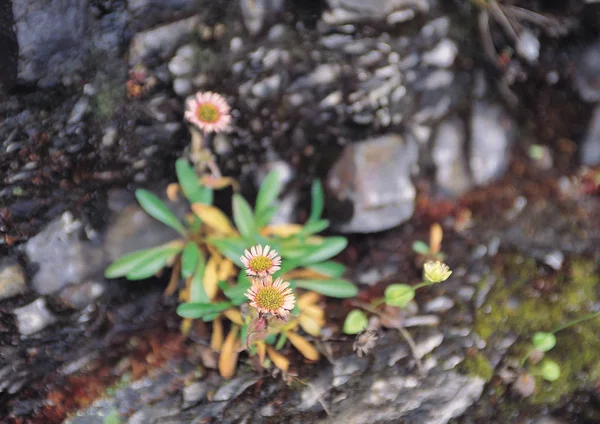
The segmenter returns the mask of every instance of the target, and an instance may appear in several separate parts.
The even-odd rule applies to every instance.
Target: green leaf
[[[223,291],[224,295],[231,300],[234,305],[237,306],[244,303],[249,299],[244,295],[251,286],[251,283],[247,279],[243,282],[239,283],[232,287],[230,287]]]
[[[308,222],[314,222],[320,219],[324,208],[324,195],[322,185],[319,180],[315,180],[312,185],[311,192],[311,211]]]
[[[385,289],[384,296],[386,304],[390,306],[402,307],[406,307],[411,300],[415,298],[415,291],[412,287],[405,284],[394,284],[389,286]]]
[[[270,171],[263,181],[259,190],[256,201],[255,208],[256,215],[262,214],[267,209],[273,206],[281,191],[281,186],[279,173],[275,170]]]
[[[542,352],[547,352],[553,348],[556,344],[556,338],[553,333],[543,332],[536,332],[532,338],[533,346],[538,350]]]
[[[416,253],[423,255],[427,255],[430,254],[430,249],[428,245],[424,242],[420,240],[418,240],[414,242],[412,246],[412,250]]]
[[[273,333],[266,335],[265,339],[264,339],[267,344],[272,345],[276,342],[277,338],[276,334]]]
[[[320,219],[322,220],[318,220],[311,222],[307,222],[303,227],[298,236],[307,236],[321,232],[328,228],[330,224],[328,220],[324,220]]]
[[[279,350],[282,349],[285,344],[286,340],[287,342],[287,337],[286,333],[281,333],[277,342],[275,346],[274,347],[275,350]]]
[[[308,256],[312,252],[314,252],[315,248],[314,246],[301,244],[303,245],[283,245],[278,249],[276,249],[284,259],[295,259],[304,258]]]
[[[269,224],[277,212],[279,208],[276,206],[271,206],[259,212],[256,212],[255,217],[256,227],[261,228]]]
[[[184,194],[190,203],[197,203],[212,204],[213,197],[213,193],[212,189],[201,185],[198,178],[197,174],[185,159],[178,159],[176,162],[176,173],[181,188]]]
[[[236,193],[233,196],[233,216],[236,226],[243,237],[250,238],[254,236],[256,230],[253,213],[247,201],[240,195]]]
[[[193,303],[184,303],[178,306],[177,311],[178,315],[184,318],[190,318],[195,319],[202,318],[206,316],[221,312],[231,307],[231,302],[203,303]]]
[[[245,323],[241,326],[240,333],[240,338],[241,342],[245,344],[247,343],[248,331],[248,324],[244,322]],[[251,347],[255,346],[254,345],[253,343]]]
[[[244,255],[244,251],[248,246],[247,242],[240,238],[209,238],[208,242],[213,245],[226,257],[235,263],[238,267],[243,268],[243,265],[240,259],[240,257]]]
[[[190,303],[209,303],[210,300],[204,288],[204,274],[206,262],[204,254],[201,252],[199,252],[198,257],[196,268],[195,268],[190,287]]]
[[[560,366],[554,361],[546,358],[542,362],[539,369],[540,371],[540,375],[546,380],[550,382],[554,382],[560,378],[561,372]]]
[[[352,283],[346,280],[340,279],[334,279],[330,280],[293,280],[296,286],[296,287],[314,291],[330,297],[339,298],[350,298],[355,296],[359,293],[357,287]]]
[[[354,309],[348,314],[345,320],[343,328],[343,332],[350,335],[352,334],[356,334],[362,331],[367,327],[368,323],[368,319],[364,312],[358,309]]]
[[[143,189],[137,189],[135,195],[141,207],[151,216],[157,220],[179,232],[181,234],[185,236],[186,231],[183,225],[171,210],[167,207],[165,203],[152,193]]]
[[[324,261],[334,257],[341,252],[347,247],[348,243],[347,238],[338,236],[339,237],[328,237],[324,239],[323,243],[312,248],[310,253],[301,259],[301,264],[305,265]]]
[[[220,312],[213,312],[202,317],[202,319],[204,322],[208,322],[212,321],[220,315]]]
[[[337,262],[331,261],[324,261],[326,262],[321,262],[309,265],[307,268],[332,278],[340,278],[344,273],[346,269],[346,266]]]
[[[181,270],[183,278],[187,278],[193,274],[197,264],[199,258],[200,252],[195,242],[190,241],[186,245],[183,251],[182,256],[182,266]]]
[[[157,247],[153,248],[147,249],[137,251],[127,254],[116,260],[104,271],[104,276],[109,279],[122,277],[131,271],[137,268],[139,264],[145,262],[146,259],[153,256],[157,250],[162,249],[162,247]]]
[[[181,251],[183,247],[160,247],[151,255],[146,256],[144,260],[138,263],[137,266],[126,274],[126,278],[130,280],[140,280],[152,277],[160,270],[166,266],[167,262]]]

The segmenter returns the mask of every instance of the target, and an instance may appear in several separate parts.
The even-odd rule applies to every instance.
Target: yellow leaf
[[[193,320],[189,318],[184,318],[186,319],[183,319],[180,325],[180,331],[185,337],[188,334],[191,328],[192,322]]]
[[[274,225],[268,226],[261,229],[261,235],[265,236],[269,236],[288,237],[294,235],[298,233],[303,229],[302,225],[296,224],[278,224]]]
[[[223,281],[227,281],[231,276],[235,274],[235,270],[233,262],[227,259],[220,263],[218,274],[218,280]]]
[[[199,203],[195,203],[191,205],[193,211],[200,219],[204,223],[213,229],[223,234],[227,235],[234,234],[235,231],[226,215],[217,208],[209,205]]]
[[[178,197],[178,195],[180,188],[179,184],[175,183],[170,183],[167,187],[166,191],[167,197],[170,201],[176,201]]]
[[[289,367],[289,360],[283,355],[274,350],[272,347],[268,346],[267,349],[267,353],[269,357],[276,367],[280,369],[286,373]]]
[[[263,366],[265,360],[266,354],[266,344],[262,341],[257,341],[255,342],[257,350],[257,353],[261,367]]]
[[[313,345],[307,340],[301,336],[297,334],[292,332],[288,332],[287,335],[288,338],[294,347],[306,358],[313,361],[317,361],[319,358],[319,353]]]
[[[301,315],[299,319],[300,325],[305,332],[315,337],[320,336],[322,326],[319,321],[314,318],[307,315]]]
[[[315,280],[329,279],[329,277],[325,275],[309,269],[297,269],[286,273],[283,278],[287,280],[300,279],[317,279]]]
[[[213,332],[211,338],[211,347],[214,351],[218,352],[221,348],[223,343],[223,326],[221,317],[216,317],[213,322]]]
[[[227,309],[224,313],[224,314],[229,320],[238,325],[243,325],[243,321],[242,316],[239,310],[235,309],[231,308],[233,309]]]
[[[316,305],[309,305],[301,308],[301,316],[307,316],[312,318],[318,322],[322,322],[324,325],[324,316],[325,316],[324,312],[322,308]]]
[[[299,308],[302,309],[307,306],[310,305],[314,304],[320,301],[321,300],[321,296],[320,294],[315,292],[310,291],[305,293],[304,293],[298,297],[298,301],[297,303]]]
[[[203,284],[206,294],[211,301],[216,295],[218,290],[217,261],[219,260],[212,256],[207,262],[203,279]]]
[[[222,346],[220,356],[219,355],[218,367],[220,374],[226,379],[231,379],[235,373],[237,365],[238,354],[237,347],[237,338],[239,327],[235,325],[233,325]]]
[[[430,251],[432,254],[436,254],[440,252],[443,235],[443,229],[439,223],[433,223],[430,229]]]

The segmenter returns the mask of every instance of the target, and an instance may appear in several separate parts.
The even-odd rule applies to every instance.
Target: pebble
[[[6,299],[25,293],[27,290],[26,277],[25,272],[16,260],[9,258],[0,259],[0,300]]]
[[[600,165],[600,104],[594,110],[588,126],[588,128],[580,147],[580,159],[583,164],[589,166],[593,166]]]
[[[168,66],[169,70],[173,76],[178,77],[191,74],[194,69],[194,65],[196,61],[197,53],[196,48],[192,45],[188,44],[183,46],[178,49],[174,57],[169,61]]]
[[[113,146],[117,139],[118,135],[117,128],[114,126],[110,126],[106,128],[105,128],[102,140],[102,145],[106,147],[110,147]]]
[[[260,379],[254,375],[242,375],[224,383],[221,387],[217,390],[212,399],[215,402],[219,402],[233,399],[237,397],[245,391],[249,387],[256,383]]]
[[[564,253],[558,250],[555,250],[545,255],[544,260],[545,263],[552,268],[557,271],[561,269],[565,258]]]
[[[448,297],[444,296],[439,297],[427,302],[424,307],[424,311],[432,313],[442,313],[447,311],[451,309],[455,304],[453,300]]]
[[[68,120],[68,124],[72,125],[81,122],[84,116],[91,110],[90,106],[90,102],[89,97],[85,96],[80,98],[74,106],[71,112],[70,116]]]
[[[199,403],[205,399],[208,391],[208,386],[205,382],[201,381],[197,381],[190,384],[184,387],[182,397],[183,395],[183,408],[186,409]]]
[[[531,64],[535,64],[539,60],[540,46],[540,42],[535,34],[528,30],[524,30],[520,34],[516,44],[516,50],[517,54],[526,60]]]
[[[59,298],[66,304],[77,309],[81,309],[93,303],[105,292],[106,288],[104,282],[91,281],[87,281],[80,284],[69,285],[60,291]]]
[[[47,309],[46,303],[44,298],[38,298],[38,299],[29,304],[19,308],[14,309],[13,312],[17,319],[17,324],[19,333],[24,336],[29,336],[38,332],[51,325],[57,321],[56,317]]]
[[[417,342],[415,347],[415,351],[414,353],[417,358],[422,358],[426,355],[430,353],[437,347],[441,345],[444,339],[443,333],[437,333]]]
[[[443,39],[431,50],[423,54],[422,61],[426,64],[437,67],[444,68],[452,66],[458,52],[458,48],[454,42],[448,39]]]

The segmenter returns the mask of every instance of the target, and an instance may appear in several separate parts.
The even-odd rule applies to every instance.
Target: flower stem
[[[570,327],[581,322],[583,322],[594,318],[600,316],[600,311],[596,311],[598,312],[591,313],[579,318],[575,319],[557,327],[550,332],[554,334],[560,331]]]
[[[413,285],[413,290],[417,290],[417,289],[429,286],[436,284],[438,284],[437,282],[425,281],[424,281],[420,283],[414,286]]]
[[[401,335],[405,340],[409,346],[412,354],[415,359],[418,370],[421,375],[425,374],[423,365],[420,358],[417,354],[416,344],[415,344],[414,340],[408,331],[404,327],[400,326],[397,328]]]

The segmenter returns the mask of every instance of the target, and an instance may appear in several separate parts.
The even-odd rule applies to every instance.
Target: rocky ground
[[[309,1],[297,6],[279,0],[229,1],[154,0],[64,1],[26,0],[12,4],[20,52],[16,85],[9,74],[0,75],[4,87],[13,86],[0,101],[0,232],[0,415],[12,422],[52,422],[98,423],[113,409],[132,422],[432,422],[598,422],[598,384],[596,342],[582,336],[564,344],[579,343],[583,355],[559,351],[564,364],[574,363],[559,385],[538,387],[536,396],[521,401],[512,386],[497,376],[529,333],[545,323],[531,318],[530,307],[551,314],[597,309],[597,282],[600,239],[597,169],[600,159],[600,27],[600,7],[589,2],[501,2],[517,33],[516,39],[497,19],[499,15],[471,3],[428,0]],[[279,220],[304,219],[308,182],[316,176],[324,179],[328,192],[327,212],[337,231],[351,234],[351,246],[340,258],[352,266],[348,276],[360,283],[363,297],[381,293],[385,284],[417,278],[418,267],[410,248],[415,239],[426,239],[430,223],[441,221],[445,230],[444,251],[456,273],[444,286],[421,294],[405,325],[414,333],[427,373],[419,376],[406,346],[396,332],[383,332],[372,355],[360,359],[351,351],[352,339],[335,336],[318,344],[326,359],[317,364],[294,363],[299,378],[289,385],[279,376],[255,374],[244,362],[236,378],[227,383],[218,378],[201,326],[185,341],[179,336],[174,299],[162,298],[163,280],[139,284],[103,280],[103,268],[122,253],[168,240],[173,235],[147,217],[133,202],[130,189],[142,186],[160,191],[172,179],[174,159],[184,153],[191,137],[182,119],[184,98],[200,89],[222,92],[235,109],[233,132],[213,138],[212,146],[224,173],[240,178],[244,192],[251,197],[267,168],[278,167],[288,179]],[[490,57],[481,28],[486,18],[498,55]],[[331,310],[332,330],[341,324],[349,304]],[[4,13],[0,25],[2,43],[10,37]],[[563,285],[573,295],[563,303],[555,301]],[[519,7],[545,14],[543,19]]]

